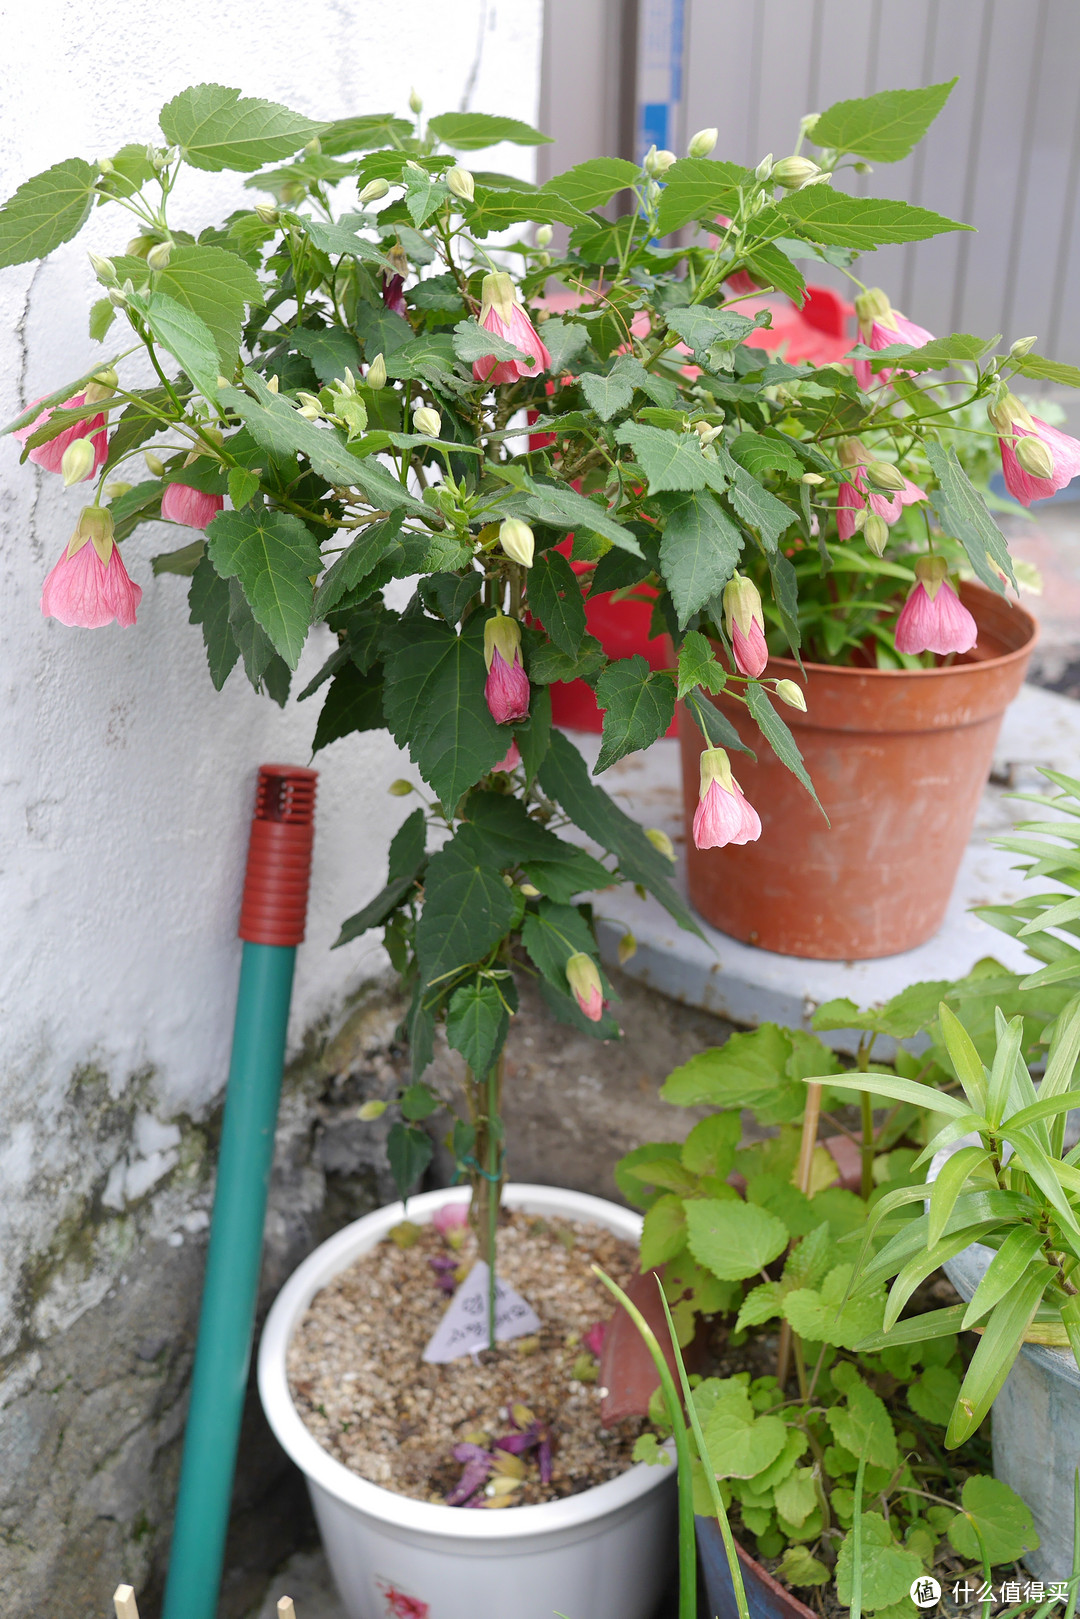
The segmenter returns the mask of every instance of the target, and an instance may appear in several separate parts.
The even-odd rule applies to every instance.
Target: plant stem
[[[796,1183],[801,1191],[808,1196],[812,1180],[813,1156],[816,1144],[821,1108],[822,1085],[808,1083],[796,1177]],[[792,1341],[791,1326],[786,1320],[781,1323],[777,1361],[777,1376],[779,1386],[782,1392],[787,1380]],[[800,1352],[797,1364],[801,1370],[800,1393],[805,1397],[805,1370]]]
[[[476,1133],[472,1155],[468,1161],[471,1190],[470,1223],[476,1238],[480,1257],[489,1266],[488,1314],[489,1346],[495,1348],[495,1304],[498,1216],[502,1183],[501,1162],[502,1131],[500,1110],[504,1059],[502,1053],[485,1078],[478,1078],[470,1068],[466,1070],[465,1089],[468,1112]]]
[[[868,1091],[861,1091],[860,1095],[861,1117],[861,1143],[860,1147],[861,1169],[861,1196],[864,1202],[868,1201],[873,1191],[873,1165],[875,1153],[875,1138],[872,1097]],[[857,1055],[857,1067],[860,1072],[868,1072],[869,1051],[864,1038],[860,1043]]]

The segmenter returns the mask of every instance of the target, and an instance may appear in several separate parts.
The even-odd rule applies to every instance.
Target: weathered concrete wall
[[[175,528],[141,529],[124,548],[127,565],[145,592],[136,628],[72,632],[37,614],[40,583],[68,537],[81,500],[51,476],[17,464],[17,445],[0,440],[0,1048],[0,1584],[9,1619],[81,1619],[101,1606],[120,1574],[141,1583],[162,1549],[209,1203],[215,1124],[227,1062],[239,958],[235,927],[255,768],[262,759],[307,759],[317,705],[277,709],[234,676],[220,696],[209,685],[199,631],[188,625],[182,579],[150,577],[149,557],[177,543]],[[126,141],[155,139],[157,109],[186,84],[210,78],[323,117],[403,108],[414,84],[432,113],[465,104],[531,119],[538,97],[540,0],[415,1],[408,9],[325,0],[231,8],[196,0],[159,16],[138,0],[119,0],[94,17],[72,0],[41,0],[12,9],[5,35],[5,89],[0,108],[0,196],[62,157],[108,155]],[[382,881],[386,844],[404,810],[384,789],[404,764],[385,733],[334,745],[323,756],[310,929],[299,965],[290,1042],[299,1055],[383,958],[375,940],[329,954],[338,923]],[[102,356],[85,331],[95,287],[84,250],[115,251],[132,233],[121,212],[98,210],[80,242],[58,250],[43,267],[0,270],[0,420]],[[332,1207],[345,1216],[379,1196],[376,1179],[325,1173],[316,1156],[312,1108],[326,1076],[300,1061],[287,1111],[267,1282],[279,1279],[317,1235],[330,1184]],[[176,197],[176,224],[187,227],[225,213],[244,197],[240,175],[188,175]],[[486,153],[489,165],[531,173],[529,151]],[[322,644],[310,649],[300,679],[326,656]]]

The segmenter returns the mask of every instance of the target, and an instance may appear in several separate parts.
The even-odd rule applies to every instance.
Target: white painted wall
[[[199,629],[187,625],[186,580],[150,576],[149,556],[184,542],[167,525],[140,528],[124,548],[125,562],[145,591],[136,628],[72,631],[38,614],[40,582],[66,542],[81,500],[55,477],[18,462],[18,445],[0,440],[0,1209],[0,1274],[63,1213],[63,1186],[80,1178],[60,1117],[74,1069],[89,1062],[104,1068],[117,1095],[149,1064],[157,1113],[200,1112],[220,1093],[226,1071],[239,960],[236,920],[256,766],[264,759],[306,763],[318,702],[280,709],[252,692],[238,670],[220,695],[209,682]],[[210,78],[318,117],[405,109],[413,85],[431,113],[462,106],[534,120],[538,98],[542,0],[413,0],[407,8],[370,0],[264,0],[259,7],[195,0],[162,12],[138,0],[115,0],[102,12],[79,0],[17,0],[0,8],[5,58],[0,120],[0,195],[64,156],[106,156],[127,141],[162,140],[155,120],[159,106],[188,84]],[[385,791],[404,764],[386,733],[338,742],[322,755],[309,938],[300,953],[292,1026],[294,1038],[381,959],[372,940],[329,954],[339,922],[383,881],[387,840],[409,806]],[[59,249],[44,266],[0,270],[0,418],[82,372],[102,351],[86,335],[87,311],[97,292],[84,252],[119,250],[135,228],[120,209],[98,212],[78,242]],[[242,199],[242,176],[191,174],[177,194],[176,225],[197,228]],[[515,148],[483,155],[484,166],[532,173],[532,154]],[[327,654],[322,641],[306,655],[296,690]]]

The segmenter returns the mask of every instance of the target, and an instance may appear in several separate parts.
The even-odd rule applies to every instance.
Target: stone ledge
[[[992,848],[987,839],[1009,829],[1025,808],[1008,800],[1009,792],[1046,790],[1039,766],[1080,776],[1080,703],[1026,684],[1004,719],[992,770],[942,929],[921,948],[868,961],[817,961],[779,955],[744,945],[701,922],[703,939],[681,930],[651,896],[642,902],[631,889],[611,890],[597,896],[598,929],[604,961],[615,964],[619,939],[629,929],[637,940],[637,953],[622,967],[623,972],[681,1002],[751,1027],[769,1019],[808,1029],[815,1007],[830,999],[848,995],[858,1006],[884,1002],[912,982],[964,976],[980,958],[991,955],[1012,970],[1031,966],[1031,959],[1018,943],[971,915],[971,908],[1018,898],[1024,887],[1023,875],[1013,869],[1014,856]],[[677,741],[663,739],[646,752],[623,759],[602,777],[603,785],[639,822],[666,830],[680,855],[674,879],[685,894],[684,836]],[[599,737],[578,731],[572,738],[592,765],[599,750]],[[854,1049],[858,1035],[839,1030],[827,1039],[839,1049]]]

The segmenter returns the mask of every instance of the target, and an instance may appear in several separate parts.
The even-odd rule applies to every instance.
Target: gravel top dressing
[[[612,1315],[611,1297],[589,1269],[595,1262],[624,1288],[638,1270],[636,1246],[595,1225],[512,1212],[503,1218],[498,1245],[498,1273],[527,1300],[542,1322],[539,1332],[439,1366],[420,1359],[450,1300],[438,1281],[452,1258],[462,1280],[478,1256],[470,1231],[453,1233],[457,1247],[431,1225],[404,1230],[409,1246],[385,1239],[315,1295],[290,1344],[287,1367],[292,1397],[305,1424],[325,1450],[364,1479],[413,1499],[442,1504],[456,1490],[473,1447],[492,1456],[491,1467],[479,1460],[480,1484],[466,1504],[484,1508],[542,1503],[575,1494],[625,1472],[645,1419],[627,1419],[608,1428],[601,1427],[594,1326]]]

